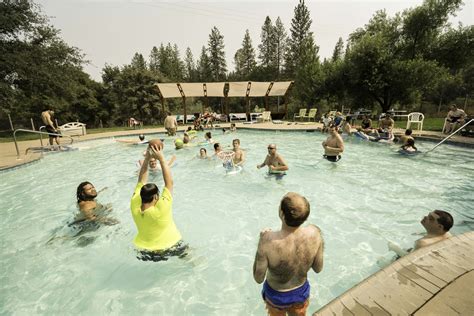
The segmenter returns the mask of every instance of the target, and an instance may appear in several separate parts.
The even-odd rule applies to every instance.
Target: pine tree
[[[171,58],[172,74],[171,78],[176,81],[181,81],[184,77],[184,63],[182,62],[177,44],[174,44],[171,51]]]
[[[154,45],[150,53],[149,62],[149,68],[152,73],[157,74],[159,73],[159,51],[157,47],[155,46]]]
[[[285,56],[285,71],[287,76],[292,77],[295,75],[298,65],[302,65],[299,60],[302,54],[304,42],[306,41],[308,37],[313,37],[312,32],[310,32],[310,29],[312,22],[309,11],[305,4],[304,0],[300,0],[298,5],[294,8],[294,16],[291,22],[291,27],[290,29],[291,37],[289,38],[287,50]]]
[[[241,49],[236,54],[240,59],[240,67],[241,65],[240,74],[246,79],[254,69],[256,65],[255,56],[255,51],[252,45],[252,42],[248,31],[247,29],[243,40]]]
[[[342,59],[344,51],[344,43],[341,37],[339,37],[339,39],[334,49],[332,57],[332,61],[334,62]]]
[[[131,67],[132,67],[139,70],[146,70],[146,62],[142,54],[136,53],[135,54],[132,59],[131,63]]]
[[[185,61],[184,59],[185,67],[185,77],[186,81],[190,82],[194,81],[195,78],[196,68],[194,61],[193,55],[191,50],[188,46],[185,53]]]
[[[283,62],[284,53],[286,49],[287,41],[287,36],[286,31],[282,22],[281,21],[280,17],[278,17],[275,24],[274,31],[275,53],[274,59],[273,61],[273,65],[277,72],[277,78],[279,78]]]
[[[207,49],[203,46],[202,45],[201,53],[200,57],[197,63],[197,69],[198,73],[197,76],[198,80],[204,82],[208,82],[212,81],[212,75],[210,62],[209,57],[207,54]]]
[[[209,36],[208,47],[210,67],[211,72],[213,81],[217,81],[224,80],[226,76],[227,69],[225,57],[224,44],[224,37],[220,33],[217,27],[213,27]]]
[[[261,31],[261,44],[258,46],[259,50],[259,58],[263,67],[267,68],[271,66],[274,59],[275,53],[275,49],[274,28],[272,22],[269,16],[267,16]]]

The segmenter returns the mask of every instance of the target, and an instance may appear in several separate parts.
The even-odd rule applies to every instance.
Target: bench
[[[86,135],[86,124],[78,122],[72,122],[59,126],[59,128],[58,128],[62,135],[75,136],[82,136]]]

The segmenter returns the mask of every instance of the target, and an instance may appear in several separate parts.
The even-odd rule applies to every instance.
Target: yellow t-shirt
[[[165,187],[159,199],[155,205],[146,209],[143,213],[141,209],[142,200],[140,195],[140,191],[144,184],[139,182],[136,187],[131,200],[131,210],[132,216],[137,227],[138,233],[134,240],[134,245],[139,249],[152,251],[168,249],[182,239],[181,235],[174,222],[172,214],[172,197],[168,189]]]

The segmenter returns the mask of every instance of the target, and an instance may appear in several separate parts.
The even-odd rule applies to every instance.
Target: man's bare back
[[[268,269],[266,279],[270,286],[274,289],[280,291],[287,291],[301,286],[307,280],[307,273],[312,267],[315,272],[321,271],[323,263],[322,258],[322,240],[319,228],[313,224],[305,227],[301,227],[290,234],[280,231],[273,232],[269,231],[265,232],[262,237],[263,255],[267,256],[268,264]]]

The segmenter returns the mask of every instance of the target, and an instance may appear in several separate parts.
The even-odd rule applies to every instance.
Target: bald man
[[[305,315],[309,302],[310,286],[306,276],[311,267],[317,274],[323,269],[323,240],[320,229],[316,226],[311,224],[304,227],[302,225],[310,215],[310,205],[306,198],[296,193],[290,192],[284,196],[280,203],[279,214],[281,221],[281,230],[273,232],[270,228],[262,230],[254,263],[253,272],[255,281],[260,284],[265,280],[263,287],[262,294],[269,315]]]

